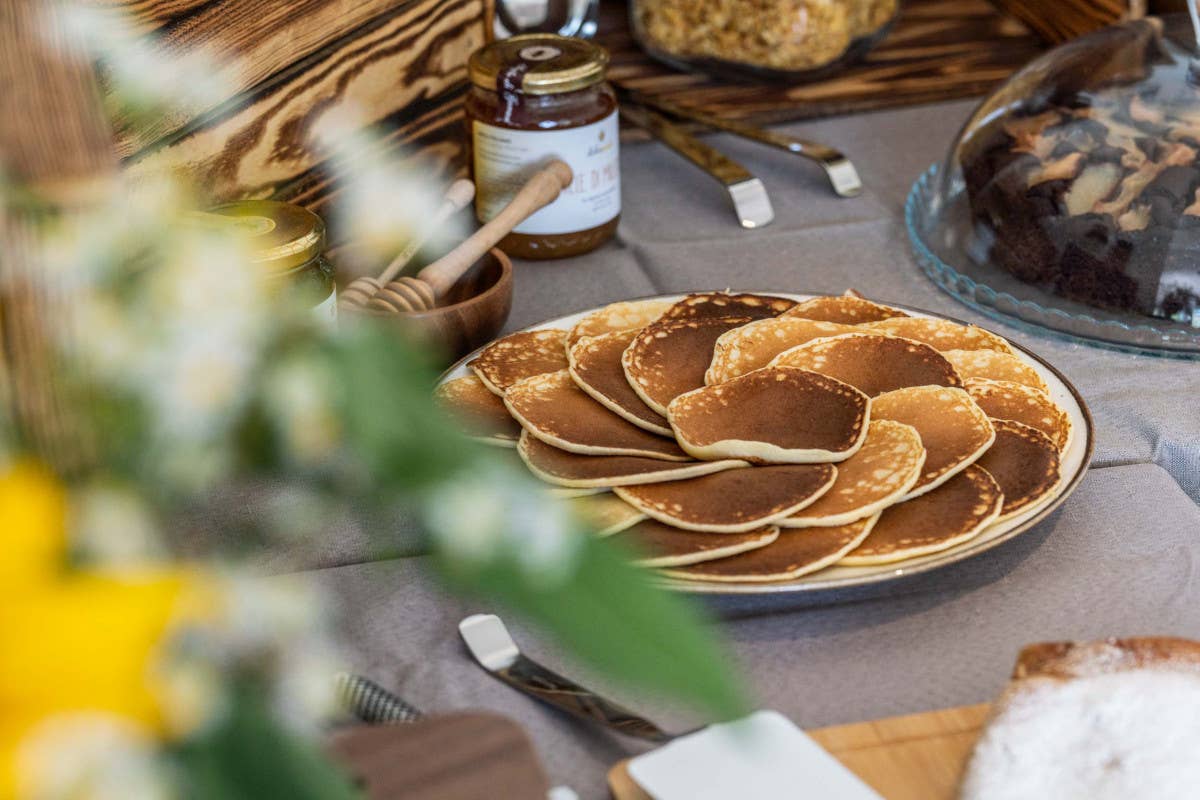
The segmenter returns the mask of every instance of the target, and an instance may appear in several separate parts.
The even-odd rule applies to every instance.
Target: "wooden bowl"
[[[510,259],[498,249],[493,249],[471,267],[461,280],[455,284],[439,307],[428,311],[401,313],[369,311],[372,316],[393,319],[442,354],[444,363],[451,363],[495,338],[504,326],[511,310],[513,287],[512,265]]]

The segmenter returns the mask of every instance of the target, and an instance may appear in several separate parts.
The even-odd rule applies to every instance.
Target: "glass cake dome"
[[[912,187],[905,210],[915,254],[925,272],[946,291],[985,313],[1104,346],[1200,359],[1200,62],[1195,62],[1195,36],[1187,14],[1130,22],[1107,28],[1053,49],[1023,68],[976,109],[961,131],[945,161],[930,168]]]

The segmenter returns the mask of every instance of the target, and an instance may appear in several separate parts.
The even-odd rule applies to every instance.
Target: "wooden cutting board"
[[[808,734],[887,800],[954,800],[961,775],[990,708],[988,703],[811,730]],[[608,777],[610,789],[615,800],[653,800],[630,779],[625,760],[611,769]]]

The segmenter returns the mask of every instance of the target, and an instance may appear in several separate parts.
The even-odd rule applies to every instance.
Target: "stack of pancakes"
[[[715,292],[690,295],[676,303],[654,300],[615,303],[588,315],[572,328],[519,332],[490,344],[469,364],[473,375],[448,381],[437,388],[438,401],[459,418],[470,436],[492,444],[514,448],[528,470],[578,507],[594,528],[627,546],[636,561],[683,580],[742,582],[787,581],[833,565],[883,565],[948,549],[973,539],[990,526],[1049,501],[1060,483],[1060,459],[1072,437],[1069,416],[1052,401],[1038,372],[1017,356],[1006,340],[980,328],[907,314],[850,293],[797,303],[780,297]]]

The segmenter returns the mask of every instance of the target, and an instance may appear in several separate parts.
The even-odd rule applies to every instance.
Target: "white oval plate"
[[[1062,478],[1057,490],[1040,503],[1012,518],[990,526],[974,539],[944,551],[891,564],[866,567],[834,566],[795,580],[770,583],[736,583],[664,580],[664,585],[686,592],[714,594],[773,594],[789,592],[812,592],[872,585],[907,577],[949,565],[980,554],[1028,530],[1055,510],[1077,486],[1085,473],[1092,456],[1094,444],[1093,424],[1089,410],[1076,388],[1059,372],[1043,359],[1015,343],[1011,343],[1018,357],[1034,368],[1048,385],[1052,399],[1070,415],[1072,435],[1061,463]],[[523,330],[551,328],[569,329],[596,307],[547,321]],[[439,383],[471,373],[465,365],[480,352],[475,351],[459,361],[442,375]],[[941,318],[964,324],[961,320],[897,304],[891,304],[916,316]],[[774,292],[756,292],[802,301],[819,295]],[[679,300],[687,295],[679,294],[635,299]]]

